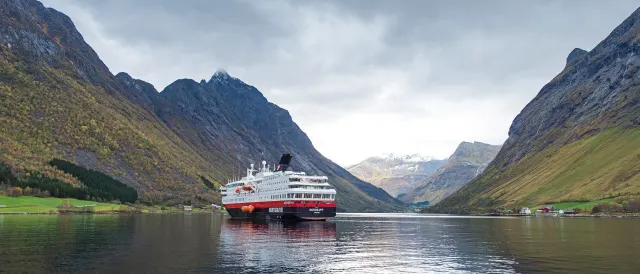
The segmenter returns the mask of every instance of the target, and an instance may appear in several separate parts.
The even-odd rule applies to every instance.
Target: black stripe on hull
[[[285,207],[283,208],[255,208],[252,213],[245,213],[239,208],[226,208],[227,211],[232,218],[237,219],[245,218],[246,219],[262,219],[285,220],[324,220],[336,216],[336,207]]]

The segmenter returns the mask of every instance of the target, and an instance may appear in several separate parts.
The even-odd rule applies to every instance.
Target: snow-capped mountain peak
[[[422,162],[434,160],[437,160],[437,158],[430,156],[425,156],[417,153],[411,154],[405,154],[385,153],[378,157],[378,158],[390,161],[399,160],[403,162]]]

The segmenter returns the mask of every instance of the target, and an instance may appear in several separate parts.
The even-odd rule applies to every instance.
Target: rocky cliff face
[[[579,200],[594,200],[619,193],[640,191],[640,160],[640,152],[637,147],[638,141],[636,133],[640,124],[640,10],[636,10],[604,40],[588,53],[576,49],[567,57],[567,64],[562,72],[541,89],[539,93],[514,120],[509,131],[509,137],[499,154],[483,175],[443,201],[432,210],[456,212],[474,212],[492,206],[542,203],[550,201]],[[598,161],[600,165],[590,165]]]
[[[425,180],[415,185],[403,195],[398,197],[403,201],[409,203],[436,204],[443,199],[453,193],[483,172],[486,167],[494,158],[502,146],[491,145],[479,142],[462,142],[455,151],[449,158],[446,163]]]
[[[69,160],[86,167],[102,171],[136,188],[146,202],[175,201],[219,201],[219,194],[203,185],[204,178],[219,185],[232,175],[234,170],[262,160],[277,161],[282,152],[294,154],[293,167],[308,172],[328,175],[338,191],[338,208],[343,211],[387,211],[399,209],[400,203],[381,189],[356,178],[317,152],[308,138],[293,121],[287,111],[271,103],[255,88],[221,71],[215,73],[209,81],[177,80],[159,93],[152,85],[123,73],[114,76],[85,41],[67,16],[34,0],[0,0],[0,103],[0,160],[10,165],[15,172],[36,171],[77,184],[73,179],[48,166],[47,162],[55,157]]]
[[[395,197],[399,195],[407,193],[416,184],[424,181],[434,172],[446,162],[446,160],[439,160],[432,157],[427,157],[416,154],[408,155],[399,155],[389,154],[381,157],[371,157],[355,165],[348,167],[347,170],[359,178],[383,189]]]

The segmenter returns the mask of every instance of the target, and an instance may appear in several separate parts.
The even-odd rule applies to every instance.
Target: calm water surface
[[[262,272],[345,273],[426,273],[438,272],[453,273],[570,273],[638,273],[640,269],[640,219],[506,218],[494,218],[407,214],[340,214],[331,221],[297,223],[234,221],[221,214],[176,214],[172,215],[38,215],[19,216],[0,215],[0,272],[125,273],[251,273]]]

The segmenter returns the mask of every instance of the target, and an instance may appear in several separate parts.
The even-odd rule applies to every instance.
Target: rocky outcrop
[[[587,54],[589,52],[579,48],[576,48],[571,51],[566,60],[566,66],[570,65],[571,62],[580,58]]]

